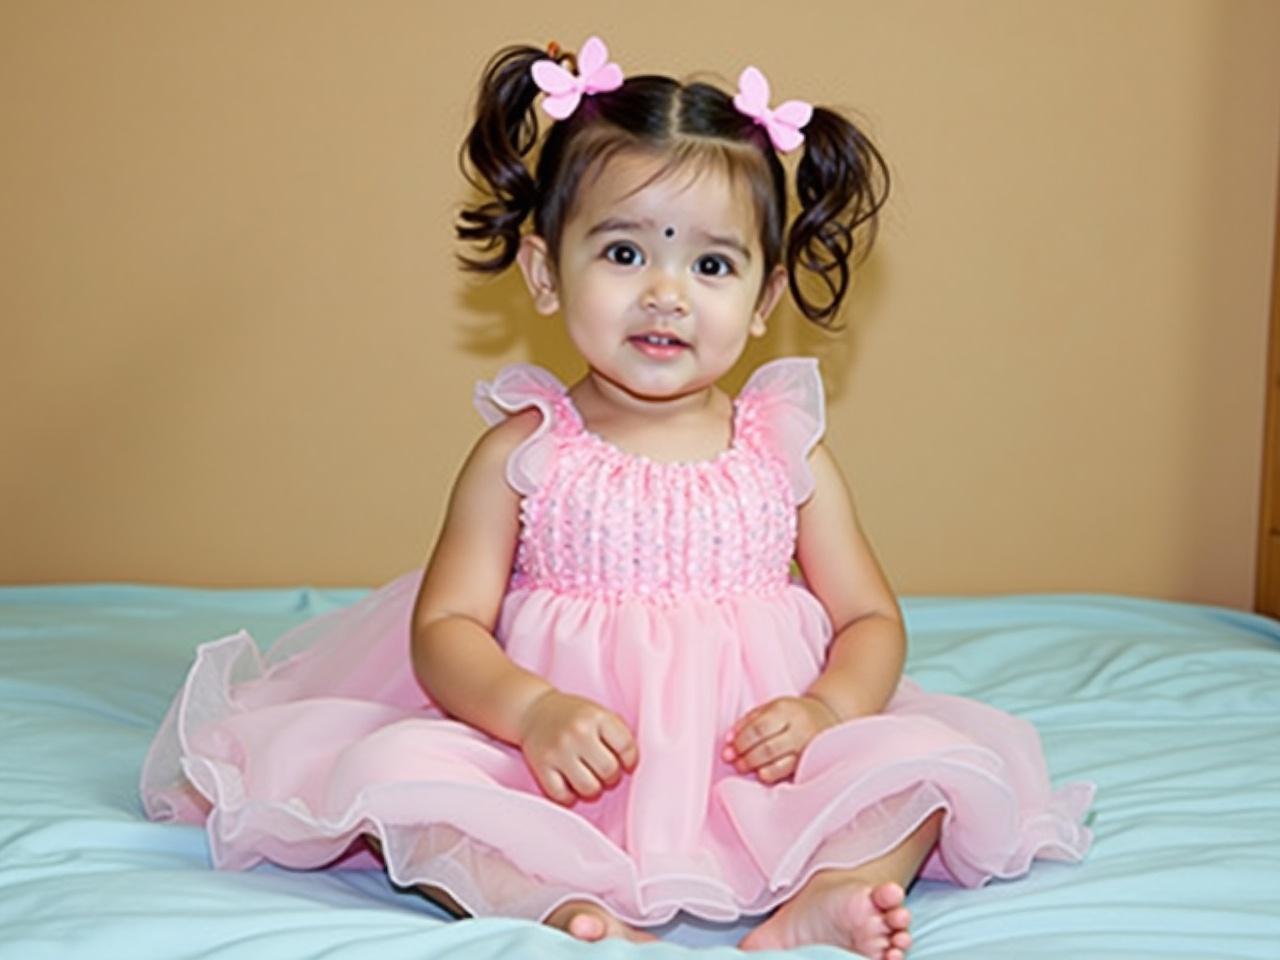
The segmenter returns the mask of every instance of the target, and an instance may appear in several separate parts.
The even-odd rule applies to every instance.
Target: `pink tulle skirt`
[[[243,631],[203,645],[148,754],[141,786],[147,813],[156,819],[206,823],[215,866],[243,870],[265,859],[294,869],[371,862],[363,837],[375,836],[393,881],[441,887],[473,914],[542,918],[567,898],[593,899],[634,925],[660,924],[681,910],[716,922],[766,912],[821,868],[857,866],[892,850],[936,810],[944,811],[940,840],[924,866],[924,875],[969,886],[1025,873],[1035,858],[1079,860],[1092,839],[1082,822],[1094,792],[1090,784],[1051,789],[1038,736],[1031,724],[969,699],[927,693],[905,678],[884,713],[831,727],[810,742],[791,780],[770,786],[738,773],[718,755],[726,733],[747,710],[774,697],[802,693],[822,669],[830,625],[818,601],[799,585],[770,596],[654,603],[598,600],[533,589],[509,593],[496,631],[510,658],[566,691],[593,698],[621,715],[636,735],[641,760],[634,771],[595,800],[564,807],[542,795],[519,750],[443,715],[425,696],[408,663],[409,617],[421,573],[415,570],[349,607],[308,621],[283,636],[265,657]]]

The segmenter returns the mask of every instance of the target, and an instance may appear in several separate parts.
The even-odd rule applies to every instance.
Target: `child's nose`
[[[642,299],[642,308],[647,312],[682,315],[688,312],[688,307],[682,287],[679,282],[665,271],[659,270],[655,274]]]

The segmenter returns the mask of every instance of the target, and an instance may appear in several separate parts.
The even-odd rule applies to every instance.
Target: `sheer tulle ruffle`
[[[321,867],[350,855],[365,834],[378,836],[394,881],[442,886],[473,913],[541,917],[570,896],[589,896],[636,925],[662,923],[681,909],[714,921],[767,911],[818,868],[856,865],[890,850],[937,808],[947,811],[942,842],[927,866],[928,875],[970,885],[1024,873],[1034,857],[1079,859],[1090,839],[1080,822],[1093,792],[1084,786],[1050,793],[1034,729],[1021,721],[972,701],[923,693],[907,680],[885,714],[831,728],[812,742],[792,782],[769,787],[734,772],[712,755],[725,730],[747,706],[806,683],[819,670],[825,620],[811,595],[797,587],[778,597],[656,611],[639,603],[603,612],[598,604],[535,590],[509,596],[502,622],[520,636],[549,638],[508,648],[515,661],[541,669],[563,688],[613,701],[645,746],[637,770],[598,800],[564,808],[541,795],[518,750],[441,716],[393,674],[417,576],[410,573],[357,604],[286,635],[265,662],[244,632],[203,646],[149,759],[143,781],[148,813],[156,819],[206,820],[215,864],[240,870],[264,859],[295,868]],[[365,652],[364,680],[336,681],[323,651],[338,636]],[[684,688],[652,680],[630,687],[621,681],[639,664],[646,677],[686,677]],[[584,638],[615,637],[619,649],[590,655]],[[775,642],[780,618],[800,627],[790,645]],[[698,678],[714,677],[715,689],[698,688]],[[741,639],[691,643],[688,636]]]

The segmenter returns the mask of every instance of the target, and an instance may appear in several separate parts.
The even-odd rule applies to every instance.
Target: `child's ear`
[[[529,234],[522,238],[516,259],[532,297],[535,309],[542,315],[553,315],[559,308],[559,298],[557,293],[555,272],[545,240],[536,234]]]
[[[787,273],[784,267],[778,264],[774,269],[765,283],[753,314],[749,331],[752,336],[759,337],[765,335],[768,318],[787,289]]]

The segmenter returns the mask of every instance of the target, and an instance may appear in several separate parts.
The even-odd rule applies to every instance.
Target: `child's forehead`
[[[755,218],[751,187],[746,178],[726,165],[691,160],[679,161],[660,155],[625,152],[606,158],[584,173],[575,200],[575,213],[581,217],[627,214],[637,219],[661,219],[663,215],[691,214],[752,222]]]

